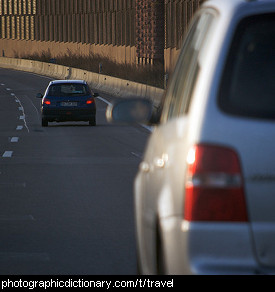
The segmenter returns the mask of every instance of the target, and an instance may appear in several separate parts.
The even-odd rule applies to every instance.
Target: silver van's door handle
[[[162,158],[157,157],[154,159],[152,164],[150,165],[148,162],[144,161],[140,163],[139,168],[141,172],[143,172],[147,173],[154,169],[155,168],[160,169],[164,168],[167,164],[168,160],[168,155],[166,154],[164,154],[160,157]]]
[[[164,168],[166,165],[168,161],[168,155],[164,153],[161,157],[156,157],[154,160],[154,166],[158,168]]]
[[[148,163],[144,161],[140,163],[139,167],[140,171],[147,173],[150,171],[150,167],[149,163]]]
[[[165,165],[165,161],[161,158],[155,158],[154,161],[154,166],[158,168],[163,168]]]

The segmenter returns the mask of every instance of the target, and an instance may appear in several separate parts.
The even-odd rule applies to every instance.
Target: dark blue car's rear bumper
[[[45,108],[45,106],[42,110],[42,119],[44,119],[50,122],[57,121],[55,122],[68,121],[90,121],[95,120],[96,114],[96,109],[94,108],[68,108],[64,109],[50,108]]]

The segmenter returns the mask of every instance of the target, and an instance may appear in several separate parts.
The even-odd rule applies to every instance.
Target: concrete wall
[[[148,98],[157,106],[159,105],[164,94],[164,90],[146,85],[108,76],[74,68],[53,64],[35,61],[13,58],[0,57],[0,67],[25,71],[47,76],[57,79],[81,79],[87,81],[93,90],[96,90],[110,94],[117,97],[132,97],[136,96]]]

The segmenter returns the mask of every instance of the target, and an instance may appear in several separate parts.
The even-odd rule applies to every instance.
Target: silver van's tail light
[[[187,158],[188,167],[185,185],[184,219],[190,221],[234,221],[241,222],[248,221],[242,176],[240,164],[238,156],[236,152],[230,148],[205,144],[201,144],[195,146],[190,149]]]

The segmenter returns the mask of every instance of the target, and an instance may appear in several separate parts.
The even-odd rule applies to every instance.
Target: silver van
[[[275,274],[275,0],[211,0],[204,2],[192,21],[167,90],[159,122],[150,136],[134,186],[138,262],[140,274]],[[109,108],[109,115],[115,120],[123,119],[123,109],[146,108],[144,119],[149,120],[151,113],[148,108],[153,106],[147,101],[129,99],[116,104]],[[139,122],[143,120],[139,114]]]

